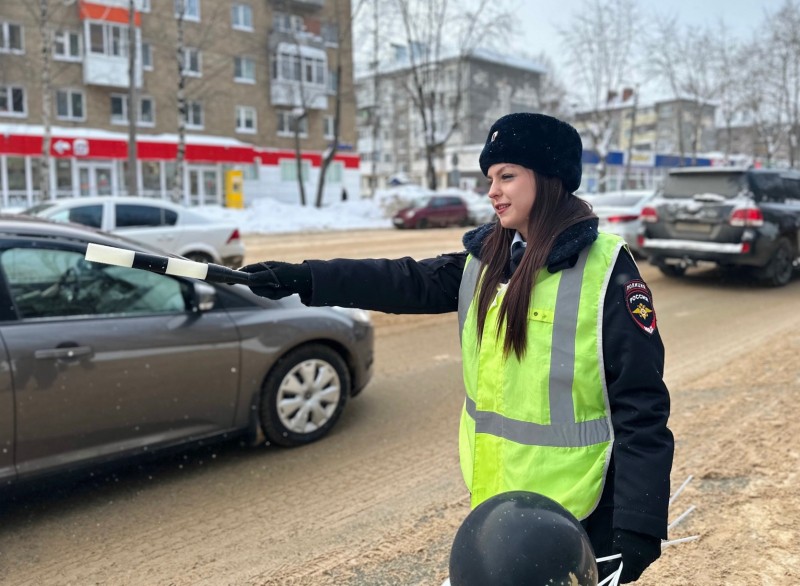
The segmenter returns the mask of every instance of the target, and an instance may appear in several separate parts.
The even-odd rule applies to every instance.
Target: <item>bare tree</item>
[[[39,169],[40,173],[40,201],[50,200],[51,151],[51,136],[52,102],[53,98],[51,74],[52,42],[53,33],[50,23],[51,18],[49,0],[39,0],[39,27],[41,48],[41,80],[42,104],[41,108],[43,129],[42,152],[42,162]]]
[[[731,37],[724,22],[720,21],[718,27],[711,37],[712,44],[711,49],[714,75],[717,80],[717,93],[716,98],[721,118],[724,124],[725,133],[724,150],[726,162],[730,160],[732,152],[732,129],[734,120],[743,113],[743,101],[742,90],[744,67],[741,43]]]
[[[180,202],[183,197],[184,187],[183,183],[185,159],[185,141],[188,103],[186,97],[187,69],[186,65],[185,28],[186,0],[176,0],[176,43],[174,48],[177,68],[177,87],[176,91],[177,109],[177,149],[172,196],[173,202]]]
[[[772,49],[771,45],[765,45],[760,38],[752,41],[743,52],[744,58],[742,62],[743,69],[742,88],[744,114],[753,122],[756,141],[763,145],[766,155],[766,164],[770,167],[777,152],[790,129],[785,117],[786,108],[785,95],[781,82],[775,75],[775,68],[780,62],[780,58]],[[753,144],[753,156],[757,156],[757,144]]]
[[[800,139],[800,9],[795,0],[786,0],[781,8],[767,19],[768,42],[775,60],[776,68],[773,72],[779,79],[785,118],[788,128],[788,145],[789,163],[792,168],[796,165],[798,156],[798,143]]]
[[[691,132],[690,143],[692,162],[696,163],[703,125],[702,121],[708,109],[710,102],[718,96],[719,88],[719,80],[714,74],[714,60],[713,49],[709,58],[696,58],[714,46],[714,40],[711,32],[708,28],[688,27],[685,32],[684,40],[682,44],[685,48],[680,64],[681,69],[678,74],[683,78],[680,87],[684,96],[690,99],[690,106]]]
[[[466,70],[466,59],[480,44],[504,27],[506,36],[512,19],[490,0],[477,0],[470,5],[453,7],[447,0],[430,0],[424,3],[411,0],[394,0],[393,5],[399,14],[408,56],[408,74],[405,87],[413,108],[421,123],[427,182],[429,189],[436,189],[438,183],[435,160],[443,155],[445,145],[462,120],[461,108]],[[452,81],[452,87],[448,87],[448,76]]]
[[[634,0],[585,0],[568,28],[562,28],[559,32],[568,56],[570,65],[580,85],[584,90],[589,112],[586,127],[590,147],[599,157],[598,169],[599,189],[605,191],[606,160],[614,134],[614,113],[610,107],[609,96],[614,95],[628,80],[634,56],[634,40],[639,28],[639,18]]]
[[[652,20],[652,29],[645,34],[646,67],[647,71],[668,85],[675,100],[677,147],[681,166],[685,157],[686,147],[684,133],[684,120],[682,96],[682,80],[681,76],[682,64],[687,48],[683,47],[677,20],[675,16],[656,15]]]
[[[136,0],[129,0],[128,5],[129,16],[128,23],[128,41],[127,45],[128,57],[128,161],[126,182],[128,195],[138,194],[137,179],[137,117],[138,109],[137,74],[137,64],[136,55],[137,51],[136,34],[136,14],[137,4]]]
[[[317,185],[315,205],[319,209],[322,205],[327,171],[337,152],[338,148],[340,132],[343,95],[342,94],[344,85],[342,81],[343,70],[342,53],[349,44],[351,33],[351,23],[365,3],[365,0],[360,0],[350,15],[342,18],[339,0],[334,0],[334,10],[336,15],[337,39],[336,64],[334,70],[334,99],[333,134],[330,144],[323,154]]]

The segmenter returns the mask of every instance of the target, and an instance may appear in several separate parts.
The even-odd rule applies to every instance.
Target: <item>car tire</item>
[[[429,224],[429,222],[426,218],[422,218],[417,222],[416,227],[419,229],[424,229],[428,228]]]
[[[794,269],[793,264],[793,250],[790,241],[786,238],[780,238],[777,246],[770,260],[761,273],[761,278],[766,285],[772,287],[779,287],[787,285],[792,279]]]
[[[263,431],[268,441],[283,447],[294,447],[308,444],[320,439],[330,431],[338,420],[350,394],[351,380],[345,361],[339,353],[327,346],[320,344],[309,344],[294,349],[279,359],[266,378],[262,388],[259,415]]]
[[[211,263],[215,260],[208,254],[203,252],[197,251],[190,251],[183,256],[188,259],[196,262],[207,263]]]
[[[686,271],[686,267],[678,265],[659,265],[658,267],[662,274],[668,277],[673,278],[678,278],[683,276]]]

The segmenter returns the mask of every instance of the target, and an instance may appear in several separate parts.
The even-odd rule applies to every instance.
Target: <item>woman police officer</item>
[[[577,131],[565,122],[537,113],[517,113],[502,117],[492,125],[480,157],[480,168],[490,181],[489,195],[498,220],[469,231],[462,240],[466,250],[420,261],[409,258],[257,263],[240,269],[251,274],[251,289],[257,294],[275,299],[297,293],[307,306],[349,306],[392,313],[459,313],[466,398],[461,417],[459,441],[461,467],[474,507],[494,495],[513,490],[533,491],[554,499],[582,521],[598,557],[621,552],[623,561],[622,583],[635,581],[660,554],[660,539],[666,538],[670,474],[674,445],[668,426],[669,394],[662,379],[664,354],[651,294],[621,238],[598,232],[598,222],[589,205],[572,194],[580,185],[582,145]]]

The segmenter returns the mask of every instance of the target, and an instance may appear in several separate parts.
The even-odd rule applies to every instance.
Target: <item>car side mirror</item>
[[[194,288],[193,289],[194,293],[193,300],[193,311],[200,312],[206,312],[212,310],[216,304],[216,289],[212,286],[202,281],[193,281]]]

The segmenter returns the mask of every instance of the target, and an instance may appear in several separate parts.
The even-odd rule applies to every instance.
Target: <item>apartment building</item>
[[[623,188],[651,188],[671,167],[711,165],[712,161],[705,154],[717,148],[715,123],[716,105],[687,98],[645,101],[638,98],[632,88],[624,88],[620,94],[609,92],[607,103],[601,112],[610,120],[607,161],[606,190],[613,190]],[[597,188],[599,155],[593,150],[588,128],[598,114],[592,110],[582,110],[575,113],[573,123],[582,136],[584,147],[584,173],[582,189],[593,191]]]
[[[131,0],[52,1],[46,24],[41,22],[39,4],[25,0],[4,0],[0,5],[0,191],[2,207],[29,205],[39,200],[44,128],[43,107],[47,101],[51,108],[50,197],[126,194],[129,115],[136,119],[138,195],[168,198],[175,183],[180,126],[185,130],[184,203],[224,204],[225,175],[230,169],[243,171],[245,199],[266,196],[298,202],[295,127],[299,132],[303,179],[308,192],[315,190],[323,153],[333,145],[337,91],[341,99],[337,154],[326,175],[326,198],[338,198],[343,189],[356,196],[359,188],[359,161],[356,149],[349,0],[135,0],[135,47],[128,42]],[[42,32],[50,36],[50,88],[43,90]],[[136,104],[129,104],[129,53],[135,51]],[[184,84],[186,111],[179,115],[178,85]],[[179,21],[183,21],[183,43],[179,43]]]
[[[436,154],[435,165],[438,185],[472,189],[484,180],[477,161],[491,124],[502,115],[522,111],[542,111],[541,81],[546,72],[541,66],[529,60],[481,49],[459,56],[454,54],[443,56],[429,67],[435,67],[435,82],[428,83],[427,92],[430,100],[438,105],[429,123],[434,125],[441,137],[449,136]],[[358,148],[361,160],[362,191],[369,194],[396,181],[427,185],[424,131],[419,111],[411,99],[414,72],[407,47],[397,45],[393,59],[372,71],[357,74],[355,83],[357,108]]]

